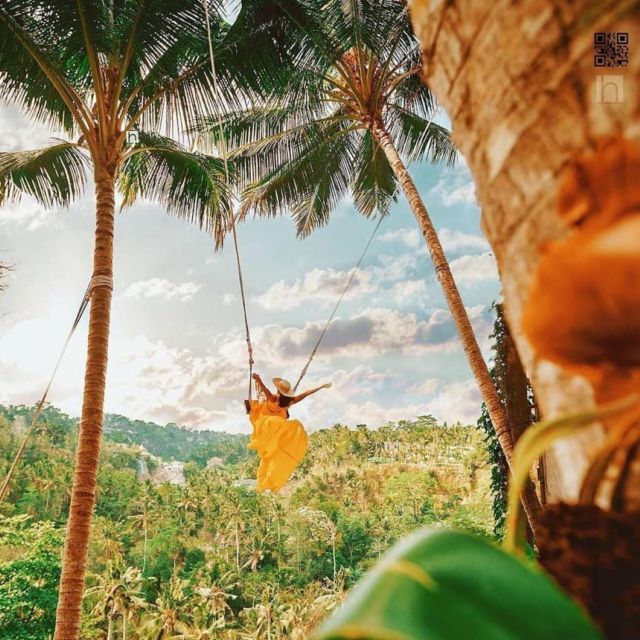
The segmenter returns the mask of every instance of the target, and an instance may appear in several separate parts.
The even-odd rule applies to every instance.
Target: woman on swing
[[[299,394],[295,395],[289,382],[281,378],[274,378],[273,383],[276,389],[276,393],[271,392],[258,374],[252,374],[257,387],[266,400],[247,401],[249,417],[253,427],[253,435],[247,447],[256,450],[261,459],[257,475],[257,491],[269,489],[275,493],[284,486],[298,464],[304,456],[308,447],[308,438],[303,426],[299,420],[290,420],[288,408],[322,389],[332,387],[331,382]]]

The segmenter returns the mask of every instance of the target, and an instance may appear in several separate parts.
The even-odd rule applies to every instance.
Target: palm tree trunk
[[[87,355],[82,412],[75,464],[74,476],[62,567],[54,640],[77,640],[79,636],[80,621],[91,520],[95,501],[97,472],[103,419],[112,290],[110,283],[113,272],[114,202],[115,181],[112,173],[96,168],[95,175],[95,188],[97,204],[93,278],[96,285],[92,290]]]
[[[236,557],[236,564],[238,575],[241,571],[240,562],[240,548],[239,529],[239,525],[240,524],[236,523],[235,530],[235,535]]]
[[[143,550],[143,566],[142,571],[144,575],[146,568],[147,555],[148,535],[147,506],[145,503],[143,514],[144,517],[143,522],[143,533],[144,537]]]
[[[333,580],[334,587],[335,587],[337,574],[336,548],[336,536],[332,532],[331,542],[332,546]]]
[[[375,124],[372,130],[373,136],[385,154],[399,182],[422,232],[434,265],[436,274],[442,288],[444,296],[453,319],[469,364],[487,408],[499,442],[509,464],[511,464],[513,445],[509,423],[506,412],[495,387],[475,336],[463,302],[452,274],[445,254],[432,221],[415,185],[395,146],[391,137],[381,124]],[[540,510],[540,504],[534,490],[523,493],[522,502],[530,526],[535,535],[537,521]]]

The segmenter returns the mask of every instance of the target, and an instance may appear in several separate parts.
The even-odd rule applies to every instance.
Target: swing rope
[[[302,380],[305,376],[334,317],[353,281],[357,272],[361,265],[385,217],[381,214],[376,225],[373,230],[357,262],[351,272],[348,280],[323,328],[302,370],[294,387],[293,392],[295,393]]]
[[[253,348],[251,338],[242,268],[235,221],[235,214],[232,209],[230,226],[232,235],[243,313],[245,332],[245,338],[247,346],[249,370],[248,397],[250,403],[252,399],[252,378],[254,361],[253,354]],[[214,94],[222,103],[217,77],[208,4],[207,0],[203,0],[203,4],[207,31],[209,54]],[[220,144],[220,148],[223,158],[226,188],[230,187],[226,142],[223,129],[222,114],[218,109],[218,124]]]
[[[334,317],[353,281],[379,229],[384,218],[381,214],[376,225],[351,273],[347,282],[320,334],[300,374],[293,390],[295,392],[306,374]],[[234,247],[240,292],[243,310],[245,333],[248,354],[249,372],[248,399],[251,403],[253,389],[252,378],[254,361],[244,284],[243,275],[235,222],[235,214],[232,212],[230,225]],[[203,0],[203,4],[207,31],[209,54],[214,92],[217,98],[221,100],[217,77],[208,6],[207,0]],[[220,150],[223,156],[226,185],[229,186],[229,177],[227,151],[223,128],[222,114],[219,109],[218,116],[218,124],[220,144]]]
[[[87,287],[72,325],[57,360],[44,392],[37,406],[29,427],[18,450],[0,489],[0,505],[8,493],[11,481],[15,471],[23,455],[29,440],[34,431],[47,399],[48,395],[71,339],[77,328],[83,316],[91,297],[94,288],[98,286],[106,286],[113,288],[111,277],[105,276],[94,276]]]

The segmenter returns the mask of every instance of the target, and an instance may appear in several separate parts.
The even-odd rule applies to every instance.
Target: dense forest
[[[312,433],[309,454],[281,495],[259,494],[251,487],[258,459],[245,448],[246,436],[174,428],[175,451],[184,452],[184,485],[157,482],[157,468],[176,456],[169,448],[159,426],[110,415],[105,422],[107,436],[102,451],[81,638],[303,638],[345,597],[346,592],[395,540],[422,525],[453,526],[489,536],[493,525],[490,490],[490,470],[481,430],[466,426],[441,426],[430,415],[373,430],[361,425],[354,429],[339,425]],[[60,552],[70,497],[73,451],[77,436],[77,421],[48,406],[38,434],[29,444],[0,519],[0,637],[18,640],[45,640],[53,631],[60,566]],[[4,474],[14,454],[33,408],[3,406],[0,421],[1,466]],[[145,476],[140,476],[142,458],[154,462]]]
[[[106,439],[115,442],[133,445],[141,445],[149,453],[165,460],[174,459],[184,461],[192,459],[202,461],[218,456],[230,463],[236,461],[245,454],[246,438],[218,431],[189,429],[172,423],[164,425],[132,419],[116,414],[105,414],[103,432]],[[46,432],[55,442],[59,443],[78,426],[76,419],[69,416],[52,406],[45,406],[39,421],[42,426],[40,430]],[[0,406],[0,414],[10,422],[29,424],[34,409],[23,405],[15,406]]]

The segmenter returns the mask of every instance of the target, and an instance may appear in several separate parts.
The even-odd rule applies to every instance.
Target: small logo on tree
[[[134,129],[134,130],[127,131],[126,136],[126,144],[131,145],[135,145],[139,143],[139,131]]]

